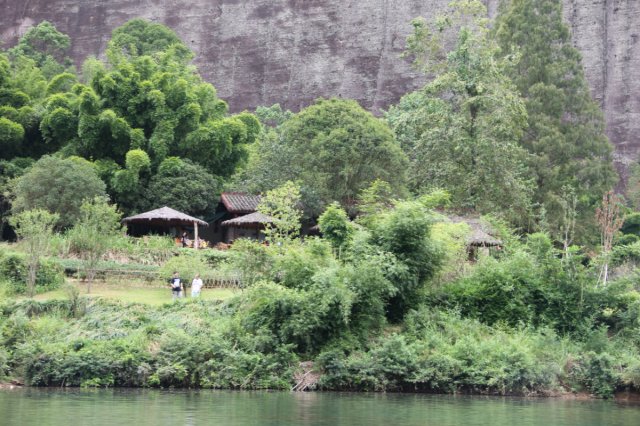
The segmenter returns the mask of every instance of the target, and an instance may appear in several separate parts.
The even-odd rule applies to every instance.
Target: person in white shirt
[[[191,296],[192,298],[197,297],[199,297],[203,284],[203,282],[199,274],[196,274],[191,284]]]

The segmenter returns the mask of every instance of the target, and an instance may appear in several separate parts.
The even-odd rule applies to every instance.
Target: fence
[[[114,278],[118,281],[124,280],[128,278],[138,279],[142,279],[148,282],[156,281],[165,284],[166,279],[160,276],[158,271],[152,271],[102,268],[96,270],[96,279],[106,280],[108,278]],[[226,275],[208,276],[203,278],[203,288],[243,288],[243,284],[239,275]],[[66,266],[64,271],[67,276],[74,277],[80,279],[82,272],[81,268],[73,266]]]

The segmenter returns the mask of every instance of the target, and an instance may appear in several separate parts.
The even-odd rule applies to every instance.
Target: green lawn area
[[[140,285],[135,283],[128,285],[99,282],[93,283],[91,294],[87,295],[86,290],[86,284],[72,281],[70,283],[77,286],[82,296],[97,297],[101,297],[128,302],[143,303],[151,305],[159,305],[172,302],[172,294],[169,288],[156,287]],[[223,300],[239,293],[241,291],[237,289],[215,288],[217,289],[203,289],[200,297],[204,300]],[[65,299],[68,297],[63,289],[56,290],[36,295],[34,299],[41,300]],[[187,289],[187,298],[190,298],[190,289]]]

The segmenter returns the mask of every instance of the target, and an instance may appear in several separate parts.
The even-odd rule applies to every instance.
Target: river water
[[[273,392],[116,390],[20,389],[0,391],[0,425],[77,426],[85,425],[100,426],[133,425],[137,426],[180,425],[220,425],[237,426],[260,425],[351,425],[375,426],[416,425],[438,426],[459,425],[524,426],[528,425],[561,426],[619,425],[640,426],[640,405],[621,404],[611,401],[578,401],[554,399],[533,399],[407,394],[303,393]]]

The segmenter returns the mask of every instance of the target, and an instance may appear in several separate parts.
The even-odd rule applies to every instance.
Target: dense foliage
[[[280,185],[289,180],[300,182],[304,207],[313,215],[319,215],[325,206],[336,200],[345,207],[353,209],[358,193],[378,178],[387,181],[395,191],[401,194],[404,188],[406,159],[388,126],[382,121],[366,111],[354,101],[337,99],[321,99],[293,116],[274,121],[281,124],[274,130],[268,130],[263,135],[246,170],[242,173],[240,186],[253,190],[263,191]],[[277,109],[269,114],[263,111],[263,117],[268,122],[272,121]]]
[[[115,30],[103,60],[89,58],[77,74],[66,56],[70,40],[46,21],[26,32],[16,47],[0,54],[0,220],[9,216],[21,240],[0,250],[0,379],[17,378],[36,386],[122,386],[287,389],[305,364],[319,376],[318,389],[387,391],[476,392],[489,394],[550,395],[579,391],[607,398],[621,390],[640,391],[640,215],[627,209],[610,190],[614,176],[600,112],[590,98],[576,51],[571,45],[558,0],[512,0],[504,3],[494,27],[490,25],[482,1],[454,1],[449,14],[431,21],[415,20],[407,52],[432,81],[404,97],[380,120],[351,100],[323,99],[295,114],[276,105],[234,115],[190,63],[194,55],[169,28],[136,19]],[[203,217],[214,211],[218,193],[227,186],[263,194],[258,211],[268,217],[265,244],[239,238],[228,251],[178,249],[170,238],[135,239],[122,235],[120,215],[166,205]],[[139,273],[159,285],[176,270],[187,283],[198,272],[204,279],[230,277],[243,288],[226,301],[182,300],[159,307],[82,297],[75,286],[66,286],[66,298],[39,302],[19,295],[57,289],[64,281],[61,264],[92,281],[99,267]],[[638,177],[632,173],[631,204],[637,208]],[[594,209],[601,198],[600,231],[595,230]],[[317,217],[318,227],[300,226]]]
[[[133,20],[114,31],[106,53],[107,61],[90,58],[85,62],[81,76],[65,67],[68,61],[64,54],[69,45],[68,37],[56,31],[51,24],[44,22],[26,33],[17,46],[9,51],[9,56],[0,53],[0,157],[9,161],[22,156],[38,158],[43,154],[55,152],[58,157],[78,156],[89,161],[102,179],[110,196],[125,213],[169,205],[200,216],[212,212],[220,188],[220,180],[231,175],[248,157],[247,148],[259,135],[261,125],[253,115],[246,113],[228,116],[226,103],[218,98],[214,87],[204,82],[189,63],[193,55],[180,39],[168,28],[141,20]],[[174,158],[173,169],[162,167],[163,160]],[[179,188],[175,193],[165,194],[165,187]],[[72,224],[62,218],[63,227]],[[190,186],[180,193],[180,186]],[[41,90],[33,90],[36,83]]]
[[[0,282],[8,295],[17,294],[26,294],[30,291],[28,280],[28,259],[25,253],[4,248],[0,248],[0,274],[1,278]],[[33,293],[41,293],[55,289],[61,286],[64,282],[63,270],[59,262],[48,258],[40,259],[36,273],[35,285],[33,289]]]
[[[584,240],[588,238],[589,225],[593,223],[593,211],[602,194],[612,187],[617,177],[612,165],[612,147],[604,133],[604,118],[599,106],[591,97],[581,62],[581,55],[571,42],[569,28],[563,21],[562,2],[555,0],[511,0],[506,2],[496,21],[495,38],[500,46],[502,55],[517,55],[518,61],[506,71],[524,99],[529,118],[527,131],[519,136],[522,146],[531,154],[528,161],[536,183],[534,201],[544,208],[546,221],[554,235],[560,235],[567,208],[563,195],[567,187],[572,188],[578,202],[576,207],[579,215],[577,234]]]
[[[75,223],[80,217],[80,208],[84,200],[105,195],[105,185],[89,162],[82,159],[75,159],[71,158],[63,159],[51,156],[45,156],[35,163],[26,173],[16,180],[13,189],[12,207],[14,211],[22,211],[34,209],[43,209],[58,215],[57,226],[62,227],[68,227]]]
[[[387,118],[411,161],[411,187],[415,192],[424,193],[437,188],[445,188],[452,196],[452,201],[457,207],[485,213],[497,213],[506,215],[515,222],[528,216],[532,188],[524,166],[525,154],[518,142],[527,126],[527,116],[524,104],[513,84],[505,74],[506,62],[496,59],[497,48],[488,35],[485,20],[477,19],[478,30],[462,26],[453,49],[439,65],[441,73],[423,88],[402,98],[399,104],[389,111]],[[429,24],[418,19],[414,24],[414,34],[409,44],[414,46],[414,53],[419,59],[420,47],[434,42],[432,33],[427,29]]]

